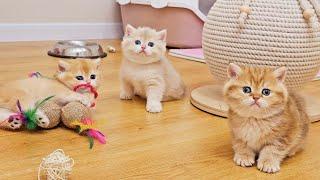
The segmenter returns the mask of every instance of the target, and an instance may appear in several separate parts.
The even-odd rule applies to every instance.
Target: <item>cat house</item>
[[[209,10],[215,1],[216,0],[117,0],[121,7],[121,12],[123,24],[124,28],[128,23],[136,27],[143,26],[147,26],[159,30],[163,29],[167,29],[168,33],[167,40],[167,45],[171,47],[185,48],[196,47],[201,47],[202,43],[202,31],[206,16]]]

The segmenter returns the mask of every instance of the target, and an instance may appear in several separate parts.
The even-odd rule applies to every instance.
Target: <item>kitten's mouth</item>
[[[141,54],[147,56],[147,53],[143,50],[138,53]]]
[[[257,106],[259,109],[261,107],[259,103],[255,102],[254,102],[249,106],[253,107]]]

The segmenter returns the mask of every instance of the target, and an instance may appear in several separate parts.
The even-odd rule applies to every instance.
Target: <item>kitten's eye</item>
[[[244,87],[243,88],[243,92],[246,93],[251,93],[252,92],[250,87],[246,86]]]
[[[135,43],[136,45],[140,45],[141,43],[141,41],[140,40],[136,40]]]
[[[90,77],[90,79],[96,79],[96,75],[94,74],[93,73]]]
[[[262,90],[262,94],[265,96],[269,96],[271,92],[271,90],[266,88]]]
[[[80,81],[85,79],[84,78],[83,76],[82,76],[76,76],[76,79]]]
[[[154,43],[153,42],[149,42],[148,45],[149,47],[153,47],[154,45]]]

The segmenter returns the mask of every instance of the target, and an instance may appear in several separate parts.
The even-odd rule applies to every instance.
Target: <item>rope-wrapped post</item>
[[[286,84],[288,88],[296,88],[301,87],[304,83],[312,80],[318,72],[320,65],[320,44],[319,11],[318,3],[314,0],[234,0],[217,0],[215,4],[209,12],[203,31],[203,47],[205,59],[215,79],[220,80],[221,84],[227,79],[227,75],[226,70],[229,63],[235,63],[240,65],[261,66],[273,68],[284,66],[288,67],[288,72],[286,80]]]

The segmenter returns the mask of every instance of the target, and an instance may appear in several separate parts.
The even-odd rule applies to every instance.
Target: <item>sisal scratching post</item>
[[[319,70],[320,64],[320,25],[319,23],[320,11],[319,1],[301,0],[267,0],[218,0],[209,12],[203,31],[203,47],[205,59],[214,78],[218,80],[215,85],[202,87],[195,89],[191,94],[191,101],[193,105],[205,111],[222,116],[227,115],[227,108],[222,99],[222,88],[224,83],[227,78],[226,72],[227,68],[230,63],[235,63],[239,65],[262,66],[267,66],[273,68],[284,66],[288,69],[286,84],[289,89],[294,89],[298,90],[303,84],[312,80]],[[312,94],[308,94],[304,93],[307,105],[307,109],[312,120],[315,121],[320,120],[320,112],[317,112],[320,102],[312,98]]]

